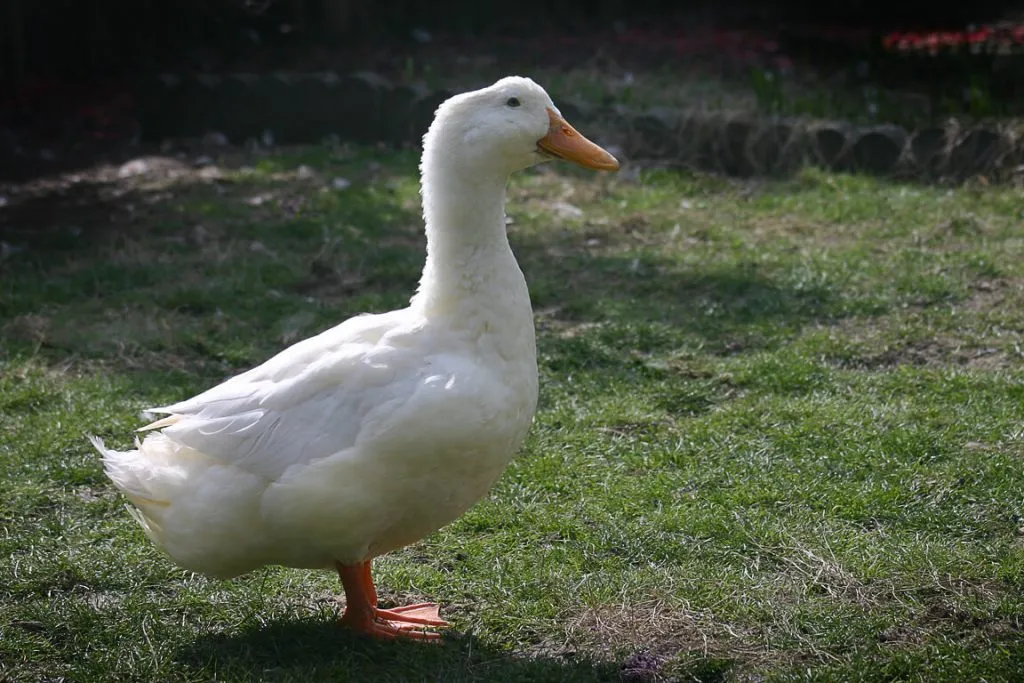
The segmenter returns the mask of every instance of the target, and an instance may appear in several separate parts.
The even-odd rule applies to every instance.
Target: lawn
[[[5,207],[3,268],[0,335],[0,681],[570,681],[1021,680],[1024,656],[1024,190],[978,183],[952,189],[809,171],[786,181],[738,181],[661,169],[601,176],[555,165],[518,175],[510,185],[509,233],[534,295],[541,373],[541,406],[528,443],[488,498],[442,532],[376,562],[383,601],[434,598],[455,626],[444,645],[366,642],[337,629],[339,580],[332,574],[270,567],[227,582],[179,570],[147,541],[106,479],[85,434],[98,434],[114,447],[127,447],[146,407],[183,399],[352,314],[403,306],[416,285],[423,252],[414,153],[326,146],[282,151],[243,168],[233,162],[172,178],[98,173],[58,188],[39,183]]]

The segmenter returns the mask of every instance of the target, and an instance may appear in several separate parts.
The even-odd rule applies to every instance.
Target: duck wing
[[[305,465],[353,446],[364,428],[382,419],[407,400],[415,378],[416,355],[388,343],[388,335],[408,321],[398,311],[379,315],[360,316],[288,348],[261,365],[185,401],[150,410],[169,415],[139,430],[158,429],[168,438],[226,464],[231,464],[273,482],[290,468]]]

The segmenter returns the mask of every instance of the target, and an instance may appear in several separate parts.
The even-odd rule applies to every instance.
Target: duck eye
[[[519,107],[520,103],[519,99],[515,97],[511,97],[506,101],[506,105],[513,108]]]

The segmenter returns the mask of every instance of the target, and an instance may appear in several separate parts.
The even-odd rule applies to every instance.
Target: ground
[[[231,581],[215,581],[180,570],[149,544],[104,476],[85,435],[95,433],[117,448],[129,445],[143,409],[185,398],[354,313],[401,307],[415,287],[423,256],[414,153],[337,146],[286,150],[254,156],[224,151],[203,166],[156,160],[2,188],[0,338],[0,681],[490,680],[563,681],[1017,680],[1024,669],[1024,237],[1024,190],[974,183],[952,189],[809,171],[785,181],[733,181],[689,172],[630,168],[613,177],[552,165],[516,177],[510,186],[509,235],[531,286],[539,337],[542,404],[527,445],[491,494],[450,527],[377,563],[383,601],[437,599],[455,629],[442,647],[365,642],[336,628],[338,579],[327,572],[267,568]]]

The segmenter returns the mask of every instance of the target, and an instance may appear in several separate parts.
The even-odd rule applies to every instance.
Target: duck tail
[[[128,510],[144,529],[149,537],[157,543],[162,536],[162,513],[170,506],[169,473],[172,479],[176,479],[161,458],[148,457],[152,438],[146,440],[145,446],[136,439],[134,451],[118,451],[106,448],[103,439],[89,435],[89,441],[103,457],[104,471],[110,480],[132,503]]]

